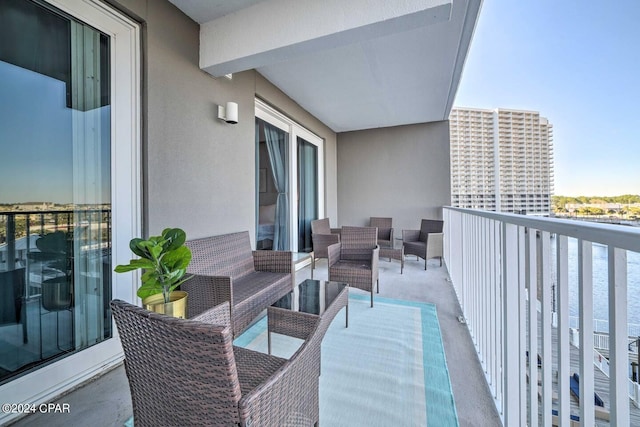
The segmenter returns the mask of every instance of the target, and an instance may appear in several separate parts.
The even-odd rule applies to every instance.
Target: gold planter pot
[[[187,292],[181,291],[173,291],[170,295],[170,303],[164,303],[164,299],[161,293],[150,296],[142,300],[142,305],[146,310],[168,315],[169,316],[185,319],[186,317],[186,312]]]

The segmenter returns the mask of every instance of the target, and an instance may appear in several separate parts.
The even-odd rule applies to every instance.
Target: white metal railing
[[[569,380],[572,373],[570,363],[569,281],[568,238],[578,239],[578,263],[579,353],[580,396],[589,396],[594,394],[593,291],[593,265],[592,244],[596,243],[608,246],[608,299],[610,356],[608,369],[610,377],[609,404],[611,425],[628,425],[630,421],[628,378],[627,283],[627,251],[640,252],[640,229],[630,227],[444,207],[445,228],[444,257],[477,352],[504,425],[552,426],[552,402],[555,373],[557,373],[558,421],[562,427],[570,424],[570,403]],[[595,424],[593,399],[580,399],[580,425],[591,426]],[[537,354],[542,357],[540,373],[536,363],[527,363],[526,354]],[[540,403],[535,388],[528,392],[528,384],[536,384],[541,380]],[[556,235],[555,260],[551,255],[551,235]],[[552,310],[555,304],[557,328],[553,326]],[[552,336],[557,336],[555,347]]]
[[[603,319],[593,319],[594,325],[594,332],[608,332],[608,321]],[[636,337],[640,336],[640,324],[632,323],[628,323],[627,328],[629,337]],[[575,316],[569,316],[570,327],[574,328],[578,328],[579,317]]]

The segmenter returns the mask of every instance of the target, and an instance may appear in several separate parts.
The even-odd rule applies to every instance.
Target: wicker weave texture
[[[191,248],[193,257],[187,272],[195,274],[193,278],[183,284],[181,288],[190,294],[186,313],[189,318],[197,315],[208,309],[226,301],[230,303],[231,322],[234,338],[242,333],[251,322],[269,306],[293,289],[293,260],[292,253],[287,251],[251,251],[248,231],[187,241],[187,245]]]
[[[210,324],[204,322],[228,322],[229,305],[226,303],[212,309],[198,317],[199,321],[179,319],[153,313],[119,300],[114,300],[111,304],[119,334],[125,353],[125,367],[130,386],[136,426],[186,426],[194,425],[209,426],[232,425],[273,426],[295,425],[308,426],[318,423],[318,383],[319,361],[317,357],[324,332],[318,328],[314,329],[301,347],[291,359],[287,360],[232,346],[231,330],[228,324]]]

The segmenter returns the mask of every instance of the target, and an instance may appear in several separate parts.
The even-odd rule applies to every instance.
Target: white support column
[[[578,270],[579,292],[579,303],[580,311],[579,315],[580,343],[580,396],[589,396],[593,394],[595,385],[593,357],[594,353],[593,330],[593,274],[592,243],[581,239],[578,242]],[[593,427],[595,423],[594,408],[594,399],[580,399],[580,419],[583,427]]]
[[[618,426],[628,425],[630,415],[627,372],[628,372],[627,329],[627,251],[609,245],[608,250],[609,300],[610,372],[610,404],[611,426]]]

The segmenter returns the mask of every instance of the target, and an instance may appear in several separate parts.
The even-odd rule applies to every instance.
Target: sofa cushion
[[[291,291],[291,273],[253,272],[233,281],[233,302],[234,306],[239,304],[249,298],[252,298],[261,292],[267,292],[271,293],[273,290],[272,286],[276,288],[284,284],[287,289],[284,293],[274,300],[274,302],[286,293]]]

